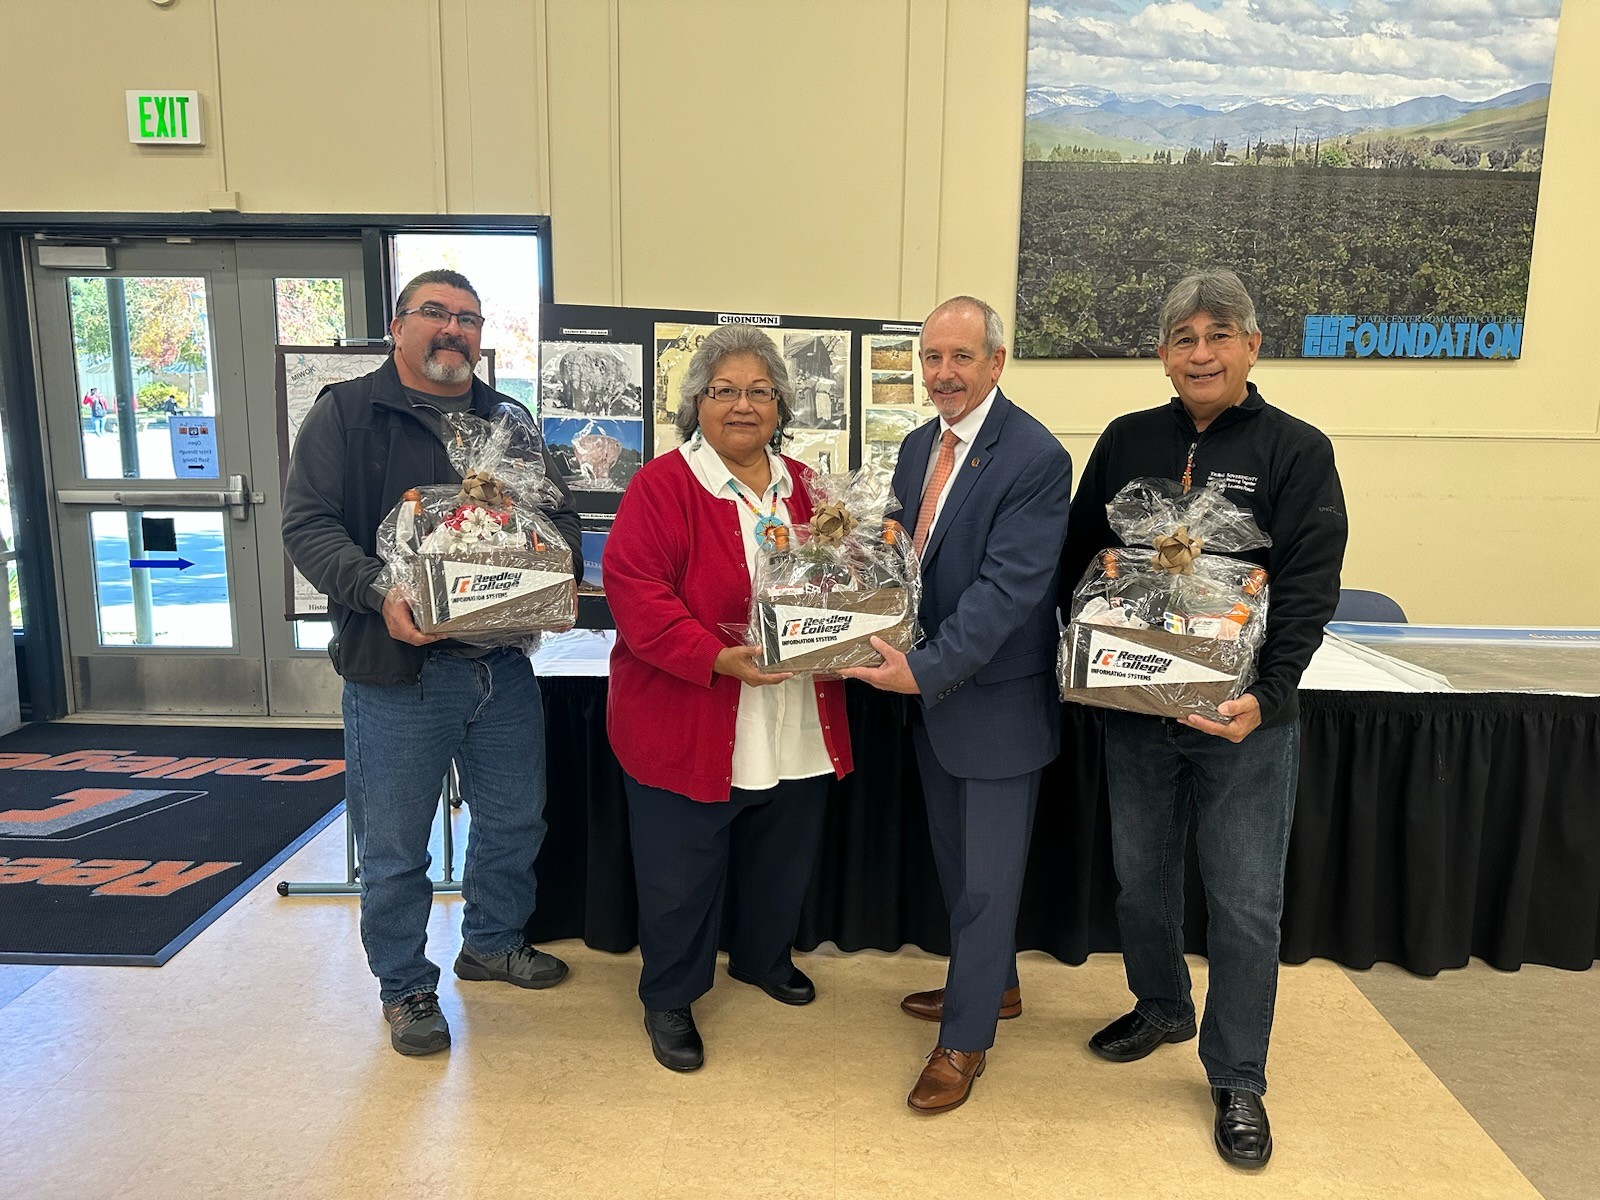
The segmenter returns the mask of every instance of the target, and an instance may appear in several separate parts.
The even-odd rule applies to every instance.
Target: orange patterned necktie
[[[923,493],[913,540],[913,548],[920,556],[932,526],[944,486],[954,468],[954,452],[958,439],[952,430],[946,429],[943,433],[934,470]]]

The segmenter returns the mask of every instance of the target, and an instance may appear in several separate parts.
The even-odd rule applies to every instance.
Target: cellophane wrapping
[[[1058,655],[1058,679],[1063,700],[1177,719],[1191,713],[1218,720],[1218,705],[1241,695],[1255,677],[1255,659],[1265,635],[1268,603],[1267,573],[1255,564],[1226,556],[1272,544],[1251,515],[1211,486],[1185,493],[1175,481],[1147,478],[1130,481],[1107,505],[1108,522],[1127,546],[1098,553],[1075,590]]]
[[[385,583],[403,589],[419,630],[477,645],[533,644],[540,632],[571,629],[576,620],[576,594],[571,549],[544,511],[559,504],[560,493],[546,477],[540,434],[524,412],[504,408],[490,422],[470,414],[446,414],[447,450],[452,464],[462,476],[462,483],[411,488],[379,526],[376,551],[386,563]]]
[[[758,551],[748,632],[749,643],[763,648],[758,665],[770,672],[833,674],[847,667],[879,665],[883,658],[869,640],[875,635],[900,651],[910,651],[921,638],[917,614],[921,596],[920,567],[908,533],[885,514],[896,507],[889,474],[880,468],[864,467],[848,474],[811,476],[809,482],[815,505],[810,523],[771,530],[767,546]]]

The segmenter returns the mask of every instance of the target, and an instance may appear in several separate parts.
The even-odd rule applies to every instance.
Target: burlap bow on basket
[[[458,504],[465,503],[496,509],[508,508],[511,504],[511,496],[505,484],[487,471],[470,471],[462,479]]]
[[[841,543],[855,527],[857,521],[843,504],[821,504],[815,511],[810,523],[812,539],[820,545],[832,546]]]
[[[1157,536],[1152,543],[1155,550],[1154,562],[1156,566],[1173,574],[1193,574],[1193,561],[1204,551],[1205,539],[1191,536],[1185,526],[1178,526],[1173,533]]]

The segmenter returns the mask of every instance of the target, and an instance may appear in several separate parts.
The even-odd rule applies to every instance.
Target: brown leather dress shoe
[[[940,989],[910,994],[901,1001],[901,1009],[911,1016],[936,1023],[942,1021],[945,989]],[[1003,992],[998,1017],[1003,1020],[1013,1019],[1020,1016],[1022,1011],[1020,985]]]
[[[968,1099],[975,1079],[984,1072],[986,1051],[964,1052],[938,1046],[930,1054],[918,1080],[908,1096],[908,1106],[915,1111],[930,1115],[945,1112],[960,1106]]]

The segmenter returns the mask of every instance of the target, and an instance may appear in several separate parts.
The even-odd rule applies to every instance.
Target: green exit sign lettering
[[[141,89],[126,91],[127,119],[130,142],[140,145],[199,145],[204,143],[202,131],[200,97],[198,92]]]

